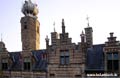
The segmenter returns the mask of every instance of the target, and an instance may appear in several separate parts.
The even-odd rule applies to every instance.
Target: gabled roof
[[[100,44],[98,45],[94,45],[90,48],[87,49],[87,59],[86,66],[86,70],[104,70],[104,55],[103,50],[104,44]]]

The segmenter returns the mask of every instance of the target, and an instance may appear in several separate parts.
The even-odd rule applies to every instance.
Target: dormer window
[[[2,58],[2,70],[7,70],[8,68],[8,61],[5,57],[3,60]]]
[[[29,71],[31,66],[30,65],[31,61],[29,57],[25,57],[24,60],[24,70]]]

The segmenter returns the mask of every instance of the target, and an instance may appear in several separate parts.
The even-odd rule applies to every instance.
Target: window
[[[107,59],[110,60],[112,60],[112,53],[108,53],[107,55]]]
[[[113,68],[116,72],[119,68],[119,61],[118,60],[114,60],[113,62],[114,68]]]
[[[50,74],[50,77],[54,77],[56,75],[54,74]]]
[[[27,29],[27,25],[24,25],[24,29]]]
[[[107,70],[110,71],[118,71],[119,67],[119,62],[118,53],[116,52],[112,53],[108,53],[107,56]]]
[[[81,78],[81,75],[75,75],[75,78]]]
[[[7,70],[8,68],[8,63],[7,59],[2,59],[2,70]]]
[[[60,64],[63,64],[61,65],[65,64],[64,60],[65,62],[64,57],[65,56],[60,56]]]
[[[112,71],[112,60],[108,60],[107,63],[107,69],[110,71]]]
[[[61,50],[60,53],[60,64],[62,65],[69,64],[69,51],[67,50]]]
[[[113,53],[113,58],[114,60],[118,60],[119,58],[118,57],[118,53]]]
[[[31,63],[30,58],[26,57],[25,59],[24,57],[24,70],[30,70],[30,61]]]

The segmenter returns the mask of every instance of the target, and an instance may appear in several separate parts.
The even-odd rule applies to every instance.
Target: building
[[[40,44],[39,38],[40,40],[40,31],[39,33],[40,24],[38,20],[37,19],[38,10],[36,4],[32,3],[31,0],[27,0],[23,5],[22,12],[24,15],[21,19],[20,21],[21,25],[21,33],[22,51],[18,52],[8,52],[3,41],[1,39],[0,46],[0,77],[2,77],[9,78],[9,77],[13,78],[17,77],[18,78],[77,78],[90,76],[92,74],[102,74],[107,73],[107,74],[111,73],[116,75],[114,76],[119,76],[120,72],[120,57],[119,59],[120,53],[120,45],[119,41],[116,41],[116,37],[113,36],[113,33],[110,33],[110,37],[108,37],[108,41],[105,42],[105,44],[101,44],[95,45],[93,43],[93,31],[92,27],[89,26],[89,21],[88,23],[88,27],[85,28],[85,33],[82,31],[81,35],[80,33],[81,42],[78,42],[78,44],[76,44],[72,42],[72,38],[69,37],[69,33],[65,31],[66,26],[65,25],[65,21],[63,18],[61,23],[62,33],[59,34],[55,31],[51,32],[51,44],[49,44],[49,40],[48,35],[45,39],[46,43],[46,49],[40,49],[39,43]]]

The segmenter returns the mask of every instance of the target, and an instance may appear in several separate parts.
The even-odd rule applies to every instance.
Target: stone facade
[[[87,46],[84,45],[87,43],[83,42],[82,42],[77,45],[71,41],[73,39],[69,38],[69,34],[65,32],[65,28],[64,19],[62,21],[62,33],[59,35],[56,34],[58,33],[56,32],[52,32],[51,34],[52,42],[51,40],[52,44],[50,45],[46,45],[50,47],[47,47],[48,55],[48,77],[52,78],[56,78],[60,77],[64,78],[68,77],[69,78],[73,78],[80,77],[86,75],[84,74],[85,64],[85,50],[84,50]],[[60,36],[60,37],[59,40],[57,36]]]
[[[30,16],[24,16],[26,17],[22,17],[21,20],[21,34],[22,46],[22,50],[39,50],[40,46],[39,47],[40,43],[40,34],[39,30],[40,28],[40,24],[38,20],[36,19],[38,18],[34,18]]]
[[[113,36],[114,33],[112,33],[114,32],[110,33],[110,37],[108,37],[108,41],[106,42],[105,43],[104,51],[105,59],[105,72],[108,73],[114,72],[115,73],[119,75],[120,75],[120,45],[119,41],[116,40],[116,37]]]

